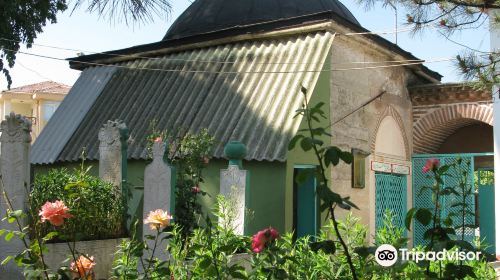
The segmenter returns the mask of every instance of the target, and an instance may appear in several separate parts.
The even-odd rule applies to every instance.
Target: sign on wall
[[[409,175],[410,173],[410,168],[411,167],[402,165],[396,164],[392,164],[392,173],[404,175]]]
[[[371,170],[373,171],[387,173],[391,173],[405,175],[410,175],[410,167],[408,166],[397,164],[386,163],[382,162],[372,161],[371,164]]]
[[[387,163],[372,161],[371,163],[371,167],[372,171],[383,172],[387,173],[391,173],[392,171],[392,169],[391,164]]]

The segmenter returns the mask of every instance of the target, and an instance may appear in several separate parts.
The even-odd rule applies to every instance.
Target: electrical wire
[[[201,73],[224,74],[275,74],[298,73],[306,73],[329,72],[375,69],[396,67],[416,65],[420,65],[424,63],[430,63],[450,61],[456,60],[453,58],[443,58],[431,60],[422,60],[414,62],[383,65],[364,67],[341,68],[326,70],[305,70],[283,71],[220,71],[198,70],[169,69],[158,68],[136,67],[112,64],[105,64],[101,63],[80,61],[72,59],[66,59],[33,53],[18,51],[19,54],[22,54],[47,59],[78,63],[94,66],[100,66],[121,68],[135,70],[143,70],[152,71],[169,72],[192,73]]]
[[[40,44],[31,44],[37,46],[55,49],[62,50],[72,51],[86,53],[84,52],[95,54],[104,55],[112,57],[121,57],[131,59],[146,59],[151,60],[174,61],[182,62],[205,63],[234,64],[238,61],[228,61],[206,60],[195,60],[175,58],[148,57],[146,56],[128,55],[116,54],[101,52],[97,52],[87,51],[79,49],[74,49],[55,46],[46,45]],[[375,61],[365,61],[343,62],[335,62],[331,64],[369,64],[392,63],[419,62],[423,60],[419,59],[409,59],[407,60],[397,60]],[[320,62],[257,62],[254,64],[261,65],[271,65],[278,64],[289,65],[296,64],[303,65],[316,64],[320,64]],[[6,39],[0,37],[0,40],[12,41],[17,42],[14,40]],[[11,51],[13,50],[5,49]]]
[[[156,60],[161,59],[161,60],[185,62],[204,63],[209,63],[232,64],[237,62],[235,61],[227,61],[205,60],[195,60],[175,58],[163,58],[146,56],[132,55],[127,55],[105,52],[98,52],[86,50],[69,48],[64,47],[33,43],[32,45],[42,47],[75,52],[82,53],[89,53],[93,55],[101,55],[113,57],[122,57],[126,59],[147,59]],[[334,33],[337,35],[353,36],[358,35],[368,35],[391,34],[412,31],[412,27],[389,29],[381,31],[373,31],[341,34],[339,33]],[[365,62],[362,61],[358,62],[335,62],[331,64],[367,64],[390,63],[396,63],[415,62],[421,60],[386,60],[388,61],[372,62],[373,61]],[[258,62],[254,64],[260,65],[267,64],[271,65],[276,64],[319,64],[316,62]],[[19,43],[23,43],[20,41],[0,37],[1,40]],[[422,27],[436,27],[431,24],[426,24]],[[483,52],[481,53],[491,54],[491,52]],[[457,42],[451,41],[455,44]]]

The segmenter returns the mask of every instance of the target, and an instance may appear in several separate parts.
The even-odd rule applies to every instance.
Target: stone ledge
[[[114,255],[120,244],[125,238],[119,238],[117,239],[96,240],[86,241],[80,241],[75,243],[76,250],[94,257],[96,263],[95,272],[96,279],[108,279],[112,272],[112,264],[114,259]],[[69,265],[69,263],[63,263],[71,254],[66,243],[52,243],[47,245],[48,251],[45,255],[45,260],[48,267],[55,271],[62,265]]]

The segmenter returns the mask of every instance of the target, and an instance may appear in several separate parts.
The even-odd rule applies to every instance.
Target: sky
[[[62,58],[76,57],[79,52],[87,53],[107,51],[160,41],[172,23],[190,4],[190,0],[172,0],[173,9],[168,18],[155,18],[154,23],[127,25],[123,23],[113,23],[94,14],[90,14],[83,9],[79,9],[72,13],[68,11],[59,14],[57,24],[48,24],[35,40],[36,45],[29,49],[23,47],[21,51],[47,56]],[[489,50],[489,32],[486,25],[479,29],[460,32],[455,34],[451,39],[457,43],[454,43],[437,34],[432,28],[413,36],[410,32],[397,32],[397,41],[399,46],[412,53],[419,58],[428,61],[441,60],[455,57],[459,53],[463,52],[465,48],[458,44],[485,51]],[[18,53],[15,65],[11,72],[14,87],[50,80],[69,85],[73,84],[81,72],[69,68],[68,62],[30,56]],[[393,9],[378,6],[368,11],[351,0],[340,0],[347,7],[364,27],[374,32],[395,30],[395,15]],[[443,75],[442,82],[454,82],[463,80],[455,68],[453,61],[425,63],[429,68]],[[402,8],[398,8],[398,30],[405,29],[406,13]],[[0,89],[7,89],[7,83],[4,77],[0,75]],[[390,41],[395,42],[395,34],[381,35]],[[64,50],[46,47],[41,45],[75,50]]]

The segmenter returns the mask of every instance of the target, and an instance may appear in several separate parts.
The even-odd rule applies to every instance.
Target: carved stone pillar
[[[0,215],[3,218],[8,208],[4,195],[4,191],[8,196],[14,210],[27,210],[26,204],[30,186],[30,161],[29,157],[31,140],[31,122],[20,115],[10,113],[1,124],[0,129],[1,133],[0,140],[1,144],[0,153],[0,171],[1,177],[0,192]],[[0,237],[0,259],[2,260],[9,255],[15,255],[21,252],[24,248],[22,243],[14,237],[9,243]],[[23,279],[21,272],[12,261],[6,266],[0,266],[0,279]],[[8,224],[5,220],[0,223],[0,228],[18,230],[15,224]]]
[[[246,154],[246,149],[245,145],[239,142],[233,141],[226,145],[224,151],[229,160],[229,165],[227,169],[221,170],[220,177],[220,192],[226,199],[231,208],[225,211],[226,215],[232,213],[232,217],[228,217],[231,221],[225,221],[221,219],[219,222],[223,225],[227,225],[233,229],[236,234],[242,235],[247,234],[246,215],[247,209],[249,205],[249,172],[246,170],[242,170],[242,160]]]
[[[174,215],[175,201],[175,173],[174,168],[164,161],[164,156],[167,149],[167,144],[162,141],[155,141],[152,148],[153,161],[145,167],[144,182],[144,188],[143,219],[146,219],[150,211],[153,211],[159,209],[166,210],[170,215]],[[147,235],[156,235],[155,231],[151,230],[150,226],[143,223],[143,240],[147,240],[149,246],[153,246],[153,241],[144,238]],[[155,256],[161,259],[165,259],[166,256],[163,250],[157,250]],[[164,248],[165,244],[160,244],[160,248]]]
[[[105,181],[112,183],[115,187],[116,185],[121,192],[122,182],[126,179],[127,161],[127,148],[128,130],[125,124],[119,120],[114,121],[107,121],[99,131],[98,138],[100,142],[99,149],[99,177]]]

